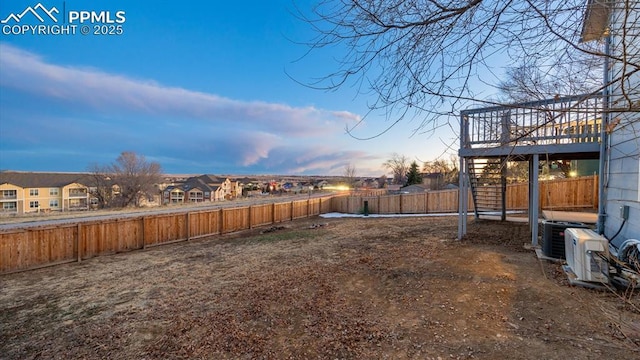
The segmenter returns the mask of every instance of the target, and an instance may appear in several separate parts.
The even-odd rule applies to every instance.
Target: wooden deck
[[[460,157],[460,213],[458,231],[458,238],[462,238],[466,231],[468,193],[467,188],[471,190],[474,202],[476,217],[480,216],[478,202],[478,179],[486,172],[484,167],[478,176],[476,162],[489,164],[489,159],[500,158],[500,166],[493,170],[500,178],[499,186],[506,189],[506,164],[510,161],[528,161],[529,191],[528,217],[533,247],[538,245],[538,228],[537,224],[540,220],[539,170],[541,161],[560,160],[599,159],[603,151],[602,141],[606,136],[602,123],[603,96],[584,94],[575,96],[559,97],[545,100],[464,110],[460,114],[460,147],[458,153]],[[549,211],[542,217],[559,221],[571,221],[587,223],[597,223],[597,214]],[[501,200],[502,220],[505,216],[506,205],[504,195]]]
[[[590,158],[598,159],[602,129],[602,100],[600,96],[586,95],[575,96],[524,103],[511,106],[500,106],[465,110],[461,112],[460,127],[461,141],[459,155],[463,157],[474,157],[479,158],[521,156],[523,161],[529,156],[536,154],[543,154],[547,157],[570,160]]]

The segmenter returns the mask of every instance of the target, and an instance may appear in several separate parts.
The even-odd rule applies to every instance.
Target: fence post
[[[249,229],[252,229],[252,205],[249,205],[248,212],[248,225]]]
[[[272,204],[272,212],[271,210],[272,214],[272,219],[271,223],[274,224],[275,222],[275,212],[276,212],[275,210],[276,206],[275,202],[273,203]]]
[[[186,239],[187,241],[190,240],[190,214],[187,210],[186,217]]]
[[[212,224],[214,220],[213,219],[213,218],[215,214],[215,210],[212,210],[208,212],[207,221],[208,221],[208,225],[207,229],[209,229],[209,233],[211,234],[215,234],[215,231]]]
[[[403,214],[403,196],[404,195],[400,194],[399,201],[399,208],[400,214]]]
[[[594,174],[593,177],[593,194],[592,199],[593,209],[598,209],[599,203],[599,196],[598,192],[599,186],[599,180],[598,175]]]
[[[76,246],[77,248],[77,262],[81,262],[82,258],[81,241],[80,236],[81,238],[81,223],[78,223],[77,226]]]
[[[146,247],[146,239],[145,230],[145,222],[146,218],[147,217],[143,216],[141,218],[142,223],[141,223],[142,241],[142,249],[145,249]]]
[[[223,209],[221,208],[219,208],[219,228],[218,232],[219,234],[223,234],[224,226],[224,216]]]
[[[290,204],[290,221],[293,221],[294,217],[294,201],[292,200]]]

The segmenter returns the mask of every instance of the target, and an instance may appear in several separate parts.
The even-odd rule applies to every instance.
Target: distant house
[[[329,182],[326,180],[322,179],[315,182],[314,187],[315,188],[319,189],[323,189],[325,186],[329,185]]]
[[[401,188],[400,191],[402,193],[424,193],[430,190],[428,187],[420,184],[414,184],[412,185],[406,186]]]
[[[261,193],[262,182],[255,178],[243,177],[245,178],[236,179],[241,192],[241,196],[246,196],[250,197],[258,195]]]
[[[442,189],[445,185],[444,174],[442,173],[421,173],[422,181],[422,185],[423,185],[430,190],[438,190]]]
[[[380,183],[379,185],[378,179],[374,178],[365,178],[367,179],[363,179],[362,182],[361,187],[362,187],[370,189],[376,189],[380,188]]]
[[[223,178],[205,174],[194,177],[190,177],[180,182],[165,187],[163,191],[163,204],[197,203],[202,202],[230,200],[242,196],[242,188],[238,181],[232,181],[228,178]]]
[[[395,184],[391,184],[393,185],[387,185],[387,190],[390,194],[399,193],[401,189],[401,185]]]
[[[217,186],[221,188],[219,194],[223,197],[221,198],[216,197],[214,200],[219,200],[226,199],[228,200],[237,198],[242,196],[242,188],[239,181],[233,180],[233,182],[230,178],[224,177],[218,177],[214,175],[205,174],[197,177],[198,179],[212,188]]]
[[[86,174],[62,173],[13,172],[12,172],[0,172],[0,212],[6,214],[19,214],[56,211],[85,210],[90,209],[90,196],[88,184],[89,180]]]
[[[224,198],[220,194],[220,187],[216,186],[210,186],[200,181],[196,178],[192,178],[182,184],[176,185],[171,185],[165,188],[163,192],[163,204],[195,203],[218,200]]]
[[[454,190],[460,188],[457,185],[453,184],[448,184],[444,186],[442,190]]]
[[[163,191],[163,204],[180,204],[185,202],[185,192],[179,186],[169,185]]]

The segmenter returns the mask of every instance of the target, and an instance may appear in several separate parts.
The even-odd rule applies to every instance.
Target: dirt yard
[[[593,290],[569,286],[559,264],[539,261],[534,252],[522,246],[529,242],[528,225],[487,221],[469,223],[469,236],[462,242],[454,241],[457,228],[456,217],[425,218],[325,219],[318,217],[221,237],[201,239],[27,272],[0,276],[0,358],[14,359],[85,358],[122,359],[591,359],[640,359],[640,296],[636,293]]]

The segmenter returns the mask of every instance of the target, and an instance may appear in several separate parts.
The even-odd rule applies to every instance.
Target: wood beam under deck
[[[553,145],[543,145],[507,146],[487,148],[464,148],[459,150],[459,156],[466,158],[488,158],[509,156],[520,157],[529,157],[536,154],[545,156],[555,160],[560,159],[566,160],[589,159],[598,159],[600,155],[600,143],[594,143],[563,144]]]

